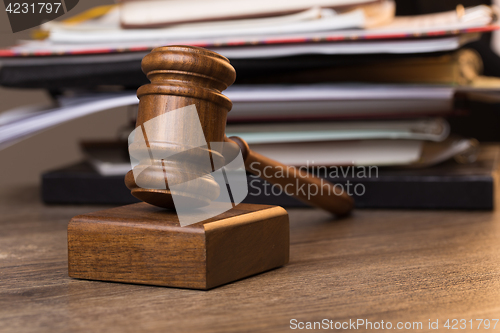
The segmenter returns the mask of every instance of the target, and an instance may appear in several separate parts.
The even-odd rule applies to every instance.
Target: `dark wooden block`
[[[174,212],[143,203],[139,203],[73,217],[68,226],[68,260],[69,276],[74,278],[132,283],[206,290],[281,266],[289,261],[289,227],[288,214],[283,208],[276,206],[248,204],[240,204],[234,208],[214,218],[181,228]]]

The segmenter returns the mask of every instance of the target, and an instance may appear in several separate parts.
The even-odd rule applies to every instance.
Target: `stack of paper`
[[[229,57],[241,57],[248,52],[253,52],[246,57],[261,56],[280,56],[293,54],[316,53],[336,54],[341,53],[410,53],[443,51],[458,47],[468,40],[459,37],[468,34],[496,30],[493,10],[487,6],[468,8],[459,16],[456,11],[413,17],[394,17],[395,1],[340,0],[318,1],[264,1],[252,2],[219,0],[215,3],[195,0],[175,0],[171,1],[127,1],[120,6],[112,8],[101,16],[78,23],[49,22],[43,27],[48,37],[44,42],[30,41],[0,52],[1,56],[26,55],[47,55],[131,52],[172,44],[185,44],[211,48]],[[235,53],[234,46],[253,46]],[[247,13],[244,19],[232,19],[240,16],[239,10]],[[262,15],[250,14],[260,8]],[[435,37],[430,40],[415,37]]]
[[[227,130],[227,135],[241,137],[250,144],[253,150],[266,156],[271,156],[283,164],[295,166],[305,166],[309,167],[355,165],[359,166],[410,165],[414,167],[422,167],[442,162],[460,153],[470,150],[473,146],[473,141],[449,136],[450,130],[449,124],[442,118],[433,118],[423,120],[389,121],[318,123],[296,124],[298,123],[250,125],[228,125]]]
[[[443,115],[452,111],[454,89],[450,87],[356,85],[350,86],[325,84],[313,86],[308,85],[302,86],[232,86],[225,93],[233,102],[233,108],[228,115],[228,120],[232,122],[249,120],[254,121],[284,120],[341,119],[357,117],[364,118],[375,118],[397,116],[410,117],[414,116]],[[62,97],[58,101],[57,106],[29,106],[5,112],[0,115],[0,150],[22,139],[59,124],[94,113],[122,106],[133,105],[139,102],[134,91],[122,93],[99,93]]]
[[[239,74],[236,84],[224,92],[235,104],[228,116],[228,131],[244,137],[257,151],[281,158],[285,164],[302,165],[302,160],[311,158],[323,165],[374,163],[380,165],[425,165],[439,162],[469,148],[464,140],[448,138],[449,128],[441,117],[453,114],[455,93],[464,87],[475,86],[481,80],[482,62],[477,54],[469,50],[456,51],[466,44],[479,38],[481,33],[497,29],[495,10],[488,6],[478,6],[441,13],[408,17],[396,17],[394,1],[348,0],[311,0],[266,1],[218,0],[209,2],[201,0],[126,0],[115,6],[104,7],[68,21],[46,23],[38,34],[45,39],[26,41],[0,52],[0,85],[22,88],[46,88],[60,93],[53,106],[20,108],[0,115],[0,149],[51,127],[82,116],[116,107],[137,104],[135,89],[148,81],[140,69],[140,60],[151,48],[172,44],[185,44],[210,48],[229,58]],[[423,160],[426,146],[440,152],[439,157]],[[113,86],[118,92],[102,93],[100,86]],[[437,124],[444,130],[438,134],[430,132]]]
[[[318,123],[308,123],[304,125],[295,123],[280,124],[240,125],[228,125],[227,136],[237,136],[242,138],[257,152],[274,159],[284,164],[299,167],[339,166],[402,165],[416,167],[424,167],[442,162],[458,154],[466,152],[473,153],[474,141],[449,135],[450,131],[449,125],[444,119],[437,118],[424,120]],[[104,176],[125,175],[130,169],[130,163],[125,153],[126,144],[91,144],[87,143],[82,146],[92,165]]]

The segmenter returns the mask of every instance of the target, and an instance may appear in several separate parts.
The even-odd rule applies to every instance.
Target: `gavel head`
[[[224,164],[222,152],[209,143],[224,142],[227,114],[232,106],[231,100],[220,93],[235,81],[236,74],[228,59],[214,52],[201,48],[186,46],[167,46],[154,49],[142,59],[142,69],[152,83],[140,87],[136,93],[140,101],[136,126],[129,139],[129,148],[133,169],[125,176],[125,183],[135,197],[145,202],[164,208],[174,208],[172,193],[175,188],[176,205],[183,205],[195,208],[205,206],[219,196],[219,186],[210,173],[216,167]]]

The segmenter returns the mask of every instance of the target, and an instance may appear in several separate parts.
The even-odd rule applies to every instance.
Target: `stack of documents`
[[[393,85],[355,84],[350,85],[334,84],[318,84],[314,85],[242,85],[230,87],[225,93],[233,102],[233,107],[228,116],[228,123],[245,123],[249,122],[260,124],[272,122],[271,127],[279,126],[279,122],[300,121],[299,126],[306,126],[301,121],[316,121],[320,120],[335,121],[349,119],[382,119],[405,118],[449,115],[453,110],[453,100],[455,89],[451,87],[412,85],[405,86]],[[139,104],[134,90],[129,92],[75,94],[58,98],[52,106],[27,106],[0,113],[0,149],[4,148],[46,129],[77,118],[118,107]],[[249,128],[258,129],[260,125],[248,125],[246,131],[251,132]]]
[[[274,1],[218,0],[214,1],[194,0],[124,0],[117,5],[97,7],[67,20],[47,22],[37,34],[35,40],[21,41],[16,45],[0,51],[0,85],[21,88],[45,88],[54,91],[73,89],[91,89],[101,86],[119,86],[130,89],[148,82],[140,69],[140,59],[155,47],[176,44],[190,45],[209,48],[229,58],[238,72],[238,83],[246,82],[255,83],[268,81],[267,74],[274,80],[289,80],[279,74],[308,69],[329,70],[316,80],[314,73],[292,73],[313,76],[312,82],[323,81],[339,76],[341,81],[364,81],[364,77],[344,75],[335,72],[335,67],[351,68],[364,65],[375,55],[383,56],[381,60],[401,60],[405,66],[406,58],[453,51],[479,38],[481,33],[498,29],[494,8],[484,5],[468,8],[459,7],[455,10],[436,14],[396,17],[396,5],[394,0],[284,0]]]
[[[48,55],[102,53],[119,53],[149,49],[170,44],[185,44],[211,48],[230,58],[262,57],[318,53],[332,54],[375,53],[407,53],[441,51],[448,50],[467,41],[462,36],[497,29],[494,10],[485,5],[449,12],[411,17],[395,17],[395,2],[391,0],[378,1],[362,0],[313,0],[273,1],[219,0],[210,2],[197,0],[173,0],[167,1],[148,0],[144,1],[126,1],[118,6],[109,6],[67,21],[46,23],[40,35],[48,37],[42,41],[27,41],[0,53],[4,55]]]
[[[0,51],[0,84],[8,87],[49,89],[55,96],[53,105],[22,107],[0,114],[0,149],[67,121],[113,108],[138,104],[134,90],[148,82],[140,67],[141,58],[156,46],[183,44],[209,48],[229,58],[237,72],[237,82],[224,92],[233,102],[233,108],[228,115],[228,135],[237,135],[248,141],[256,151],[289,165],[314,166],[361,165],[425,167],[475,152],[475,141],[454,136],[445,118],[456,113],[456,94],[463,95],[481,88],[481,93],[498,92],[500,80],[482,77],[482,60],[478,53],[463,46],[479,39],[482,33],[498,29],[496,9],[485,5],[426,15],[396,17],[396,2],[391,0],[290,0],[268,1],[212,0],[123,0],[116,5],[99,7],[68,20],[47,22],[33,39]],[[103,175],[123,171],[101,156],[92,162]]]

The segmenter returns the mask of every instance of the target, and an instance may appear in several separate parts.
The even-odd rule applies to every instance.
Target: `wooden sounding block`
[[[163,209],[144,203],[130,205],[77,216],[72,219],[68,227],[68,254],[69,276],[75,278],[187,288],[206,290],[275,268],[286,264],[289,259],[289,229],[288,214],[283,208],[275,206],[242,204],[212,219],[184,227],[180,226],[175,212]]]

